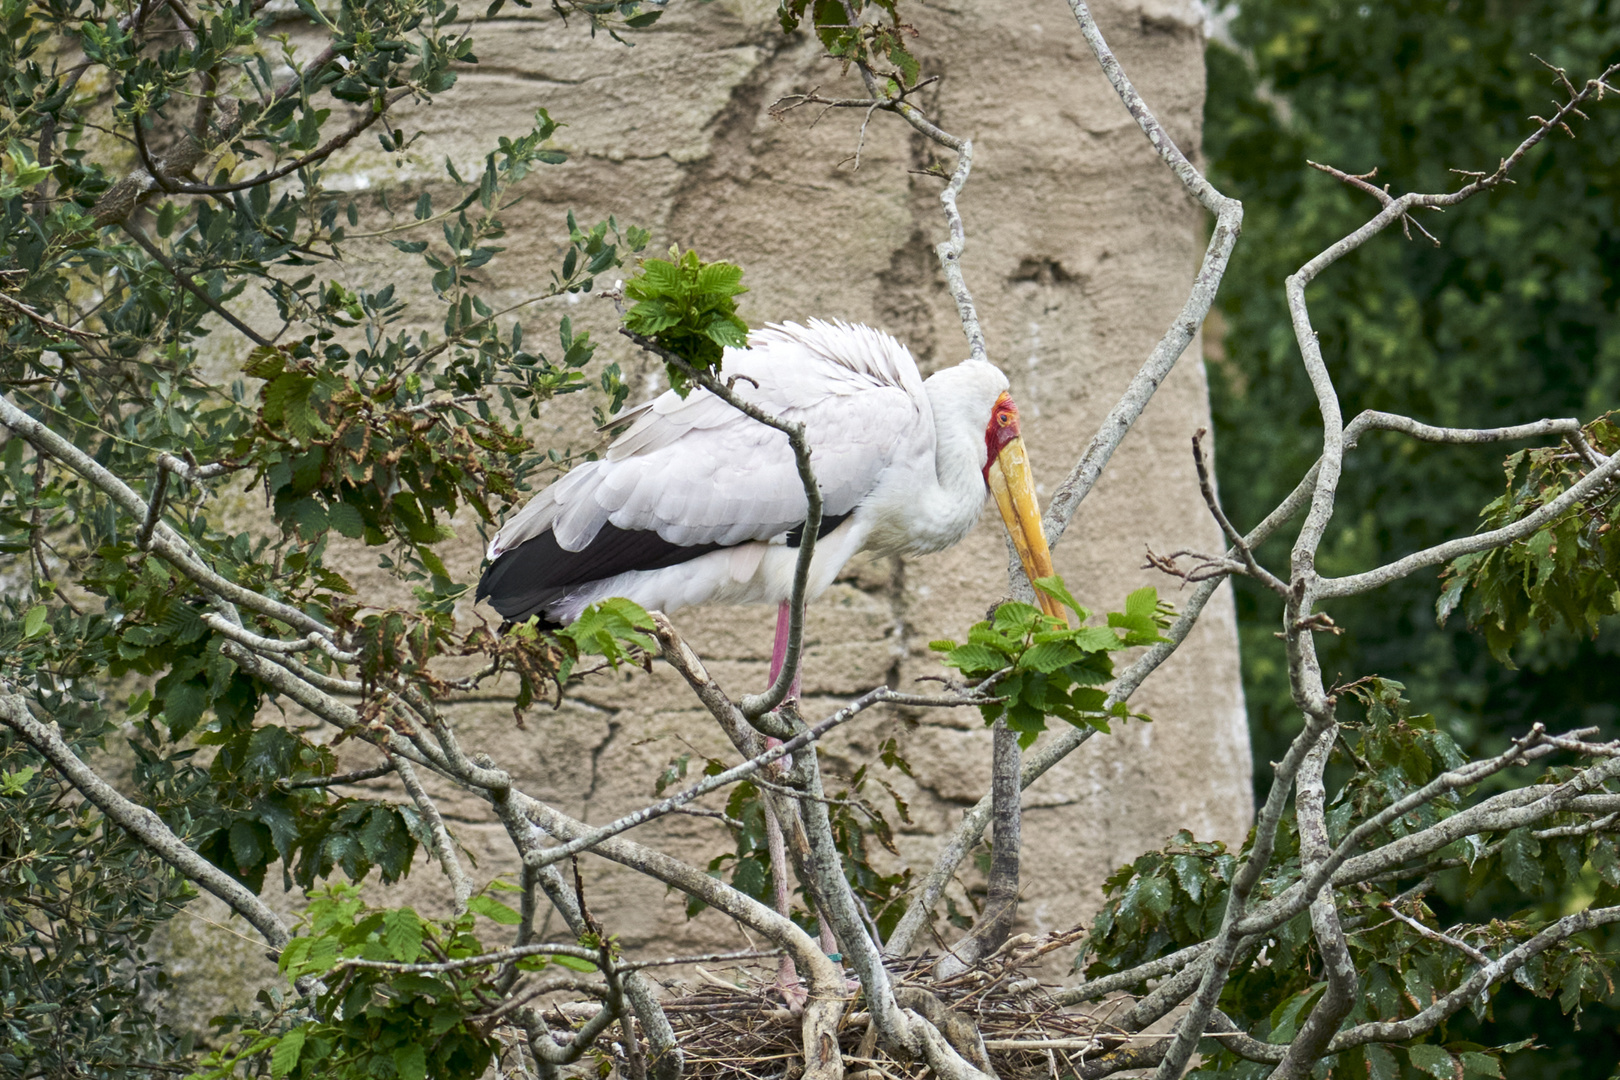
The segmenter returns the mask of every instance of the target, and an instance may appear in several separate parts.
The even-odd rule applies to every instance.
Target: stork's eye
[[[997,421],[1000,426],[1004,427],[1011,423],[1012,419],[1010,413],[1002,412],[997,415]]]

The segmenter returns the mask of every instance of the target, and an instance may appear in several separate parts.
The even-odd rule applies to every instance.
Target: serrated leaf
[[[1365,1047],[1366,1059],[1368,1067],[1368,1080],[1400,1080],[1401,1070],[1397,1059],[1391,1050],[1381,1045],[1370,1044]]]
[[[303,965],[307,960],[314,940],[307,937],[295,937],[282,950],[277,962],[280,971],[286,973]]]
[[[1503,868],[1512,883],[1525,893],[1539,893],[1543,878],[1543,872],[1540,860],[1540,845],[1526,827],[1511,831],[1504,840],[1501,855]]]
[[[1170,857],[1171,868],[1183,890],[1194,903],[1201,903],[1205,884],[1209,881],[1209,874],[1203,860],[1191,855],[1179,854]]]
[[[365,522],[361,511],[348,503],[334,502],[327,509],[327,518],[330,526],[342,535],[354,539],[364,536]]]
[[[392,957],[400,963],[413,963],[420,952],[423,939],[423,927],[417,914],[410,908],[401,908],[385,912],[384,919],[383,942]]]
[[[306,1040],[308,1029],[301,1026],[290,1030],[283,1034],[272,1051],[271,1058],[271,1076],[276,1077],[286,1076],[297,1064]]]
[[[1008,658],[981,644],[971,643],[952,650],[946,657],[946,662],[967,674],[989,673],[1007,666]]]
[[[1061,576],[1055,575],[1035,579],[1031,582],[1035,589],[1059,601],[1075,612],[1082,623],[1089,617],[1089,612],[1078,603],[1067,588]]]
[[[285,514],[288,521],[295,526],[300,535],[308,540],[316,539],[327,527],[329,522],[328,509],[315,499],[308,496],[297,500],[286,509]]]
[[[484,916],[501,925],[515,925],[522,921],[518,912],[486,895],[478,895],[469,898],[467,906],[470,911]]]
[[[1119,637],[1109,627],[1085,627],[1073,632],[1071,639],[1078,648],[1091,652],[1107,651],[1120,648]]]
[[[1077,661],[1084,657],[1082,651],[1074,645],[1066,641],[1049,641],[1032,646],[1019,660],[1019,667],[1030,669],[1044,673],[1050,673]]]
[[[426,1058],[425,1049],[420,1044],[412,1043],[395,1049],[392,1056],[399,1080],[426,1080]]]
[[[1429,1074],[1439,1080],[1454,1080],[1457,1070],[1455,1060],[1451,1054],[1443,1048],[1432,1044],[1417,1044],[1406,1047],[1410,1063],[1413,1067]]]
[[[1140,892],[1142,908],[1156,917],[1162,917],[1169,912],[1173,899],[1173,891],[1169,880],[1156,876],[1148,876],[1143,879]]]
[[[320,973],[330,970],[339,958],[340,946],[336,939],[329,937],[321,937],[313,940],[305,961],[305,970],[312,973]]]
[[[1158,605],[1158,596],[1156,588],[1149,586],[1135,590],[1128,595],[1125,602],[1125,614],[1133,618],[1152,620],[1156,614]]]

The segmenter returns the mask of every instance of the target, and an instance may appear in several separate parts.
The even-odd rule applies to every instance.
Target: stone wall
[[[752,323],[817,316],[870,322],[908,341],[926,372],[961,360],[966,347],[931,248],[943,234],[936,177],[920,175],[933,150],[893,116],[875,115],[860,143],[861,112],[799,109],[776,121],[768,109],[781,96],[819,86],[830,97],[861,92],[809,39],[781,34],[770,2],[678,4],[631,49],[536,8],[478,31],[478,63],[440,103],[413,111],[404,127],[425,131],[419,160],[402,168],[364,150],[346,165],[349,182],[408,207],[422,188],[449,197],[440,165],[446,152],[469,173],[499,134],[525,132],[537,106],[568,123],[556,136],[572,161],[539,171],[507,215],[509,251],[490,267],[504,300],[520,300],[557,260],[566,209],[585,221],[612,213],[653,229],[655,251],[675,241],[747,268],[744,314]],[[976,167],[961,202],[970,241],[963,262],[995,358],[1009,374],[1038,478],[1048,491],[1061,479],[1182,302],[1202,248],[1205,218],[1156,159],[1104,80],[1062,2],[972,0],[954,7],[910,4],[926,74],[939,76],[921,102],[943,127],[975,140]],[[1223,589],[1181,650],[1132,702],[1156,718],[1090,741],[1026,794],[1024,926],[1035,931],[1071,926],[1095,909],[1107,873],[1185,826],[1201,837],[1240,841],[1251,820],[1250,767],[1232,603]],[[678,678],[661,666],[593,680],[519,731],[500,687],[457,709],[466,746],[492,754],[526,791],[597,823],[648,800],[655,776],[672,757],[728,750]],[[939,671],[926,642],[961,633],[1005,592],[1003,540],[994,513],[954,551],[917,560],[857,561],[809,613],[805,715],[817,717],[849,694]],[[1144,582],[1177,599],[1173,584],[1139,569],[1144,549],[1216,548],[1220,538],[1199,497],[1187,439],[1210,420],[1197,343],[1161,388],[1055,553],[1057,567],[1085,605],[1106,610]],[[914,823],[898,839],[911,864],[925,870],[941,836],[988,787],[990,738],[976,714],[873,715],[826,748],[832,771],[846,774],[893,736],[916,775],[885,774],[909,802]],[[1189,153],[1199,145],[1204,79],[1197,0],[1106,0],[1096,5],[1105,34],[1164,125]],[[586,860],[588,899],[630,950],[743,946],[742,933],[711,912],[688,922],[682,898],[597,860]],[[738,694],[763,685],[775,621],[772,610],[682,611],[675,620],[724,685]],[[564,310],[603,341],[601,357],[622,363],[640,399],[657,390],[657,370],[616,335],[604,300],[537,309],[525,337],[532,342]],[[513,868],[505,839],[477,802],[444,791],[451,827],[479,860],[480,880]],[[731,845],[716,821],[676,816],[638,831],[636,838],[704,862]],[[581,445],[591,438],[585,403],[567,399],[548,408],[538,437]],[[375,280],[409,281],[395,252],[380,244],[358,268]],[[441,878],[425,864],[403,890],[425,910],[440,908]],[[481,552],[471,528],[452,571],[474,577]],[[356,565],[355,580],[371,596],[398,587]]]

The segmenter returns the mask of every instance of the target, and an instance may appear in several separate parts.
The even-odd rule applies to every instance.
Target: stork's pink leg
[[[769,679],[770,684],[774,685],[785,662],[788,642],[791,613],[791,604],[785,600],[779,604],[777,623]],[[802,679],[802,661],[784,700],[796,700],[800,694]]]
[[[767,845],[775,891],[775,905],[779,914],[788,917],[790,909],[789,871],[781,825],[767,800],[764,805]],[[799,1013],[808,999],[791,957],[783,955],[778,966],[777,988],[792,1012]],[[789,633],[790,605],[784,601],[779,608],[769,679],[774,684],[785,662]],[[787,763],[784,759],[767,767],[767,772],[777,776],[786,770]],[[787,698],[797,698],[800,681],[797,672]],[[767,748],[782,745],[780,740],[766,737]]]

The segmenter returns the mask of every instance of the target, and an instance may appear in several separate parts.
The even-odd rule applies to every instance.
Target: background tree
[[[1211,379],[1223,493],[1236,521],[1258,520],[1281,497],[1283,481],[1314,461],[1319,418],[1287,325],[1281,281],[1331,232],[1360,220],[1362,196],[1326,175],[1298,168],[1304,160],[1330,162],[1401,189],[1439,190],[1453,167],[1484,168],[1526,117],[1546,107],[1546,62],[1576,70],[1600,69],[1620,58],[1620,22],[1613,4],[1244,3],[1209,50],[1205,143],[1214,179],[1246,204],[1245,237],[1218,304],[1224,322]],[[1620,403],[1620,116],[1599,111],[1575,139],[1562,140],[1513,186],[1423,222],[1436,239],[1361,248],[1321,287],[1312,310],[1346,411],[1394,408],[1435,424],[1491,427],[1527,415],[1596,415]],[[1467,753],[1499,751],[1530,716],[1550,725],[1594,725],[1612,736],[1620,715],[1620,624],[1612,615],[1587,626],[1529,625],[1496,657],[1465,609],[1436,625],[1436,577],[1425,572],[1335,613],[1345,632],[1322,646],[1327,670],[1399,678]],[[1322,568],[1347,573],[1474,528],[1503,483],[1499,457],[1468,446],[1421,445],[1385,435],[1365,441],[1340,488],[1359,511],[1330,533],[1321,552]],[[1236,582],[1258,789],[1299,723],[1284,671],[1269,643],[1280,609],[1253,581]],[[1516,1066],[1526,1076],[1583,1075],[1593,1061],[1620,1057],[1620,1015],[1609,1007],[1583,1025],[1583,1034]],[[1548,1011],[1517,1008],[1504,1029],[1526,1035],[1564,1029]],[[1513,890],[1487,891],[1468,907],[1473,916],[1515,909]]]

